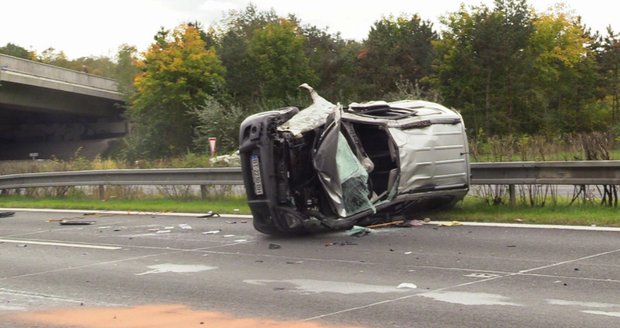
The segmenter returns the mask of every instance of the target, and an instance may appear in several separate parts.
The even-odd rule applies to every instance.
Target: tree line
[[[50,49],[37,56],[12,43],[0,48],[0,52],[103,75],[117,79],[128,100],[126,112],[131,123],[131,131],[117,155],[127,159],[173,157],[188,152],[207,152],[209,136],[216,136],[221,150],[236,149],[239,123],[249,114],[288,105],[306,106],[308,101],[296,87],[307,82],[327,99],[343,103],[380,99],[393,100],[412,97],[434,101],[459,110],[463,115],[471,138],[483,139],[487,137],[516,134],[557,136],[576,132],[615,131],[620,135],[618,92],[618,70],[620,62],[620,38],[609,26],[605,32],[592,31],[566,8],[559,5],[545,12],[537,12],[524,0],[496,0],[493,5],[462,6],[441,18],[441,31],[417,14],[385,17],[375,22],[364,41],[346,40],[337,33],[303,23],[293,15],[282,17],[271,11],[261,11],[251,4],[242,10],[230,12],[217,24],[205,28],[198,22],[184,23],[173,29],[160,29],[148,49],[140,54],[133,46],[122,45],[116,58],[82,58],[71,61],[61,52]]]

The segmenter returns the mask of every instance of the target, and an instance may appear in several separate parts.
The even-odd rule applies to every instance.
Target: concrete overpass
[[[91,157],[106,152],[114,140],[127,133],[127,125],[122,115],[124,108],[124,99],[117,89],[118,85],[116,81],[76,71],[0,54],[0,160],[29,158],[30,154],[37,153],[39,158],[71,158],[79,149],[81,155]]]

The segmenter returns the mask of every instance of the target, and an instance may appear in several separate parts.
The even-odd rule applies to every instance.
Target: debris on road
[[[270,249],[280,249],[281,247],[281,245],[273,243],[270,243],[268,247]]]
[[[76,220],[60,220],[59,223],[61,225],[91,225],[96,223],[96,221],[92,221]]]
[[[391,221],[391,222],[369,225],[366,227],[371,229],[375,228],[381,228],[391,226],[396,226],[405,223],[405,221],[403,220],[397,220],[395,221]]]
[[[438,226],[443,227],[447,227],[460,226],[464,224],[458,221],[451,221],[449,222],[440,223]]]
[[[208,211],[206,214],[199,216],[196,217],[199,218],[205,218],[216,217],[220,217],[220,214],[216,213],[212,211]]]
[[[359,226],[356,225],[346,232],[350,236],[360,237],[363,236],[375,231],[373,229],[366,227]]]
[[[425,221],[419,220],[407,220],[400,224],[396,225],[398,227],[402,227],[406,228],[423,226],[425,223]]]
[[[14,212],[0,212],[0,218],[10,217],[14,215],[16,213]]]
[[[343,241],[341,242],[330,242],[325,244],[325,247],[333,246],[337,245],[344,246],[354,245],[358,245],[359,244],[349,241]]]
[[[397,286],[397,289],[417,289],[417,285],[416,285],[412,283],[402,283]]]
[[[183,230],[192,230],[192,227],[190,225],[186,224],[181,224],[177,225]]]

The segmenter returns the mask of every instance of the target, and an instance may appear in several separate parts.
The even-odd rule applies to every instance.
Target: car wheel
[[[270,225],[262,224],[255,220],[253,220],[253,225],[256,230],[262,233],[270,235],[281,235],[284,233],[283,232],[273,225]]]

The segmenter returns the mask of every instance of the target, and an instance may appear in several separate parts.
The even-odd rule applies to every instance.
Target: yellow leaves
[[[201,36],[201,30],[190,24],[183,24],[171,31],[161,31],[157,34],[156,41],[142,54],[143,60],[139,61],[137,66],[143,73],[137,76],[134,81],[137,90],[145,97],[160,97],[162,91],[171,94],[198,94],[187,90],[210,90],[223,81],[224,68],[214,50],[205,49],[206,45]],[[203,100],[193,99],[198,103]],[[182,99],[186,103],[189,99]]]
[[[585,46],[588,41],[583,32],[583,28],[577,19],[562,11],[551,12],[540,16],[533,22],[536,30],[531,39],[531,46],[538,52],[539,60],[551,64],[554,62],[559,63],[568,67],[572,67],[582,60],[589,50]]]

